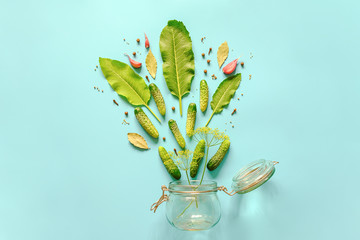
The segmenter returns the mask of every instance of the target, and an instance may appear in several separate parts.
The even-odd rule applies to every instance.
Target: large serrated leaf
[[[237,74],[229,77],[222,81],[213,95],[212,100],[210,104],[213,111],[208,121],[205,126],[207,126],[212,118],[214,114],[216,114],[222,112],[223,108],[227,106],[230,102],[234,95],[241,81],[241,73]]]
[[[147,144],[146,140],[140,135],[136,133],[128,133],[128,139],[130,143],[139,148],[144,149],[150,149]]]
[[[226,41],[220,45],[217,52],[217,59],[219,67],[220,68],[227,58],[228,57],[229,49],[227,42]]]
[[[155,79],[157,70],[157,63],[156,59],[153,54],[151,50],[152,49],[150,49],[146,57],[146,59],[145,61],[148,72],[149,72],[153,79]]]
[[[184,95],[190,92],[191,86],[191,82],[194,77],[195,69],[194,58],[194,54],[192,50],[192,43],[188,31],[182,22],[175,20],[171,20],[163,29],[160,36],[160,49],[163,62],[163,74],[167,85],[171,93],[179,98],[179,103],[180,113],[182,116],[182,105],[181,100]]]
[[[149,88],[146,84],[143,78],[138,75],[130,66],[122,62],[115,60],[100,57],[99,61],[102,72],[112,88],[121,96],[125,98],[129,103],[135,106],[145,106],[157,119],[160,123],[160,120],[149,107],[148,103],[150,99],[150,93]]]

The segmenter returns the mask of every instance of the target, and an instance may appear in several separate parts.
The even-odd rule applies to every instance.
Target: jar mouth
[[[210,191],[214,190],[214,192],[217,188],[217,183],[216,181],[208,180],[203,180],[200,186],[200,180],[190,180],[190,185],[188,180],[177,180],[175,181],[170,182],[169,186],[169,190],[176,191],[187,191],[191,192],[196,191]]]

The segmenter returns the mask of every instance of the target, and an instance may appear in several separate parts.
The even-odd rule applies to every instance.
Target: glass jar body
[[[189,182],[185,181],[175,181],[170,183],[169,188],[169,197],[166,204],[166,216],[171,225],[182,230],[193,231],[206,230],[211,228],[217,224],[221,216],[221,212],[220,203],[217,194],[217,183],[213,181],[203,181],[201,185],[199,185],[200,181],[196,180],[193,180]]]

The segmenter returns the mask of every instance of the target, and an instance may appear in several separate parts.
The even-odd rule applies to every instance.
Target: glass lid
[[[275,166],[278,162],[261,159],[250,163],[239,170],[233,178],[232,189],[239,194],[243,194],[251,191],[257,188],[263,184],[271,178],[275,171]]]

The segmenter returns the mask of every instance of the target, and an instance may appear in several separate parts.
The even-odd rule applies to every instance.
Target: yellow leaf
[[[143,149],[150,149],[147,144],[146,140],[140,135],[136,133],[128,133],[128,138],[129,142],[135,146],[136,147]]]
[[[229,50],[229,48],[227,43],[226,41],[220,45],[217,52],[217,59],[219,66],[220,69],[223,63],[224,63],[228,56]]]
[[[155,79],[157,70],[157,63],[155,58],[153,54],[150,49],[145,61],[147,69],[152,77],[153,78]]]

